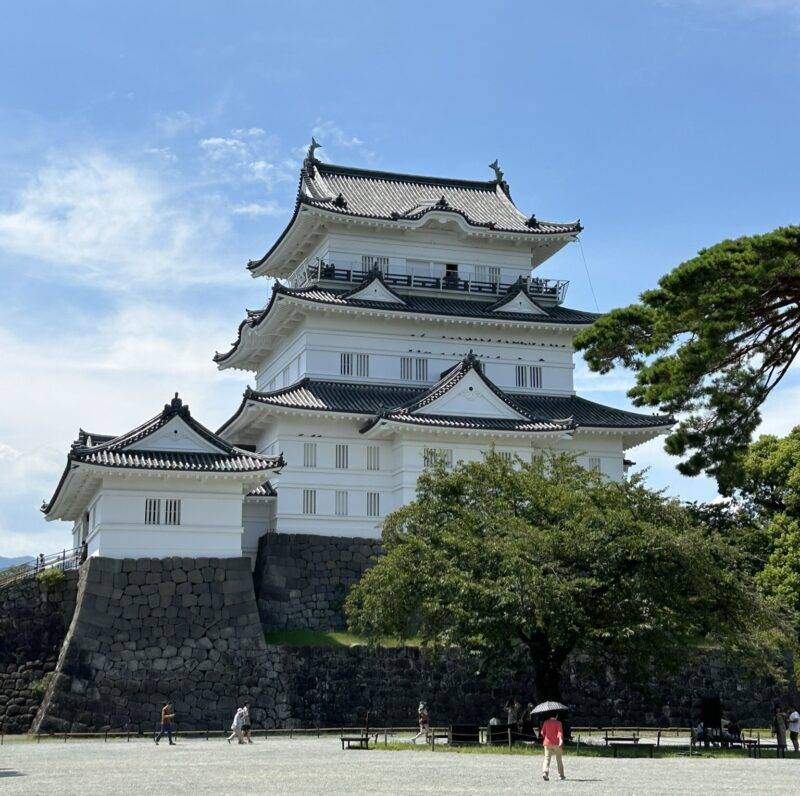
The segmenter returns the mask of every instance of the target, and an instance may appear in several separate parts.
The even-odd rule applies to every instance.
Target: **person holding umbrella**
[[[565,777],[562,755],[564,736],[564,729],[559,717],[559,712],[568,710],[567,706],[557,702],[547,702],[536,705],[531,714],[548,716],[544,721],[540,730],[540,736],[544,749],[544,759],[542,771],[543,781],[549,781],[549,770],[552,757],[555,756],[560,779],[564,781]]]

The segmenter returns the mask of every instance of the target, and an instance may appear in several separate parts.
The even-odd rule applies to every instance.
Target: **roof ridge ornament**
[[[503,191],[508,197],[510,200],[510,189],[508,184],[504,178],[504,173],[499,164],[499,159],[496,158],[493,162],[489,164],[489,168],[493,170],[495,177],[494,181]]]
[[[313,135],[312,136],[311,142],[308,148],[303,164],[303,168],[308,171],[309,175],[313,174],[313,168],[315,163],[319,162],[315,155],[316,149],[323,147],[315,139]]]
[[[184,404],[177,391],[176,391],[170,403],[164,405],[164,415],[178,415],[184,418],[190,417],[189,406]]]

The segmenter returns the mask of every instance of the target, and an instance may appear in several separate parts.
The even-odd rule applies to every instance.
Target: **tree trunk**
[[[563,701],[561,689],[561,667],[564,661],[563,657],[545,653],[540,650],[529,649],[534,668],[534,678],[538,702],[551,701]]]

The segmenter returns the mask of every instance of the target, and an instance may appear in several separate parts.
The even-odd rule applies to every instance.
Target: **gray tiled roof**
[[[424,398],[432,388],[358,383],[346,383],[305,378],[296,384],[273,392],[246,391],[243,406],[248,400],[281,407],[356,414],[364,416],[381,415],[386,416],[400,410],[411,402]],[[576,396],[561,397],[518,393],[504,393],[527,415],[541,422],[562,423],[569,418],[576,427],[647,429],[669,425],[673,420],[667,416],[640,414],[607,406]],[[240,413],[241,409],[223,426],[223,430]],[[466,419],[462,417],[452,419],[454,425]],[[443,417],[436,415],[437,422],[441,422]],[[478,422],[473,418],[469,418],[470,422]]]
[[[269,302],[263,310],[255,312],[249,311],[239,326],[237,336],[229,351],[215,354],[213,360],[218,363],[225,361],[235,352],[241,340],[241,334],[245,327],[256,328],[264,321],[278,296],[284,295],[320,304],[398,312],[412,314],[421,314],[503,321],[504,320],[535,324],[550,323],[560,325],[589,325],[599,318],[599,314],[558,306],[542,305],[543,315],[532,315],[491,310],[498,303],[495,299],[488,301],[414,295],[403,295],[403,303],[361,300],[349,297],[350,290],[337,290],[315,286],[293,289],[276,282]]]
[[[495,181],[470,181],[383,172],[340,166],[314,161],[313,166],[307,165],[303,170],[299,201],[318,206],[341,214],[389,220],[415,220],[434,210],[446,210],[458,213],[470,224],[498,230],[530,234],[553,234],[576,233],[581,230],[580,222],[562,223],[539,221],[533,222],[516,208],[511,199],[506,185]]]
[[[263,484],[258,486],[249,492],[246,497],[277,497],[277,492],[268,480],[267,481]]]
[[[96,450],[90,449],[76,450],[71,455],[72,461],[108,467],[214,473],[253,472],[275,469],[278,459],[268,458],[246,452],[223,454],[165,451],[143,451],[139,450],[119,451],[104,449]]]
[[[283,467],[285,463],[282,456],[270,457],[232,446],[191,417],[188,406],[183,403],[176,393],[171,402],[165,405],[159,414],[132,430],[122,435],[92,434],[81,429],[69,452],[65,469],[50,501],[43,504],[42,511],[47,514],[53,507],[69,474],[76,465],[83,464],[123,469],[152,470],[194,473],[245,473],[265,472]],[[197,452],[162,450],[146,450],[130,449],[130,446],[152,435],[175,417],[179,417],[193,431],[215,447],[218,452]]]
[[[307,158],[302,166],[294,214],[286,229],[265,256],[247,264],[252,271],[263,264],[289,231],[302,206],[320,208],[340,215],[400,222],[417,221],[429,212],[442,211],[458,214],[471,226],[502,232],[531,235],[569,235],[578,233],[583,229],[579,221],[564,223],[540,221],[519,211],[512,201],[507,183],[503,181],[473,181],[404,174],[339,166]]]

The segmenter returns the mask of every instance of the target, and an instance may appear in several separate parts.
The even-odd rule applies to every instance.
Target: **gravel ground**
[[[112,793],[163,794],[231,793],[331,794],[354,793],[514,793],[545,792],[549,789],[578,793],[652,794],[657,793],[697,793],[710,789],[717,793],[795,793],[800,782],[800,759],[629,759],[566,757],[567,782],[542,782],[539,756],[517,756],[390,751],[342,751],[337,737],[317,739],[258,738],[252,746],[229,745],[222,740],[180,740],[174,748],[142,740],[43,742],[15,741],[0,747],[0,791],[4,794],[89,794]]]

